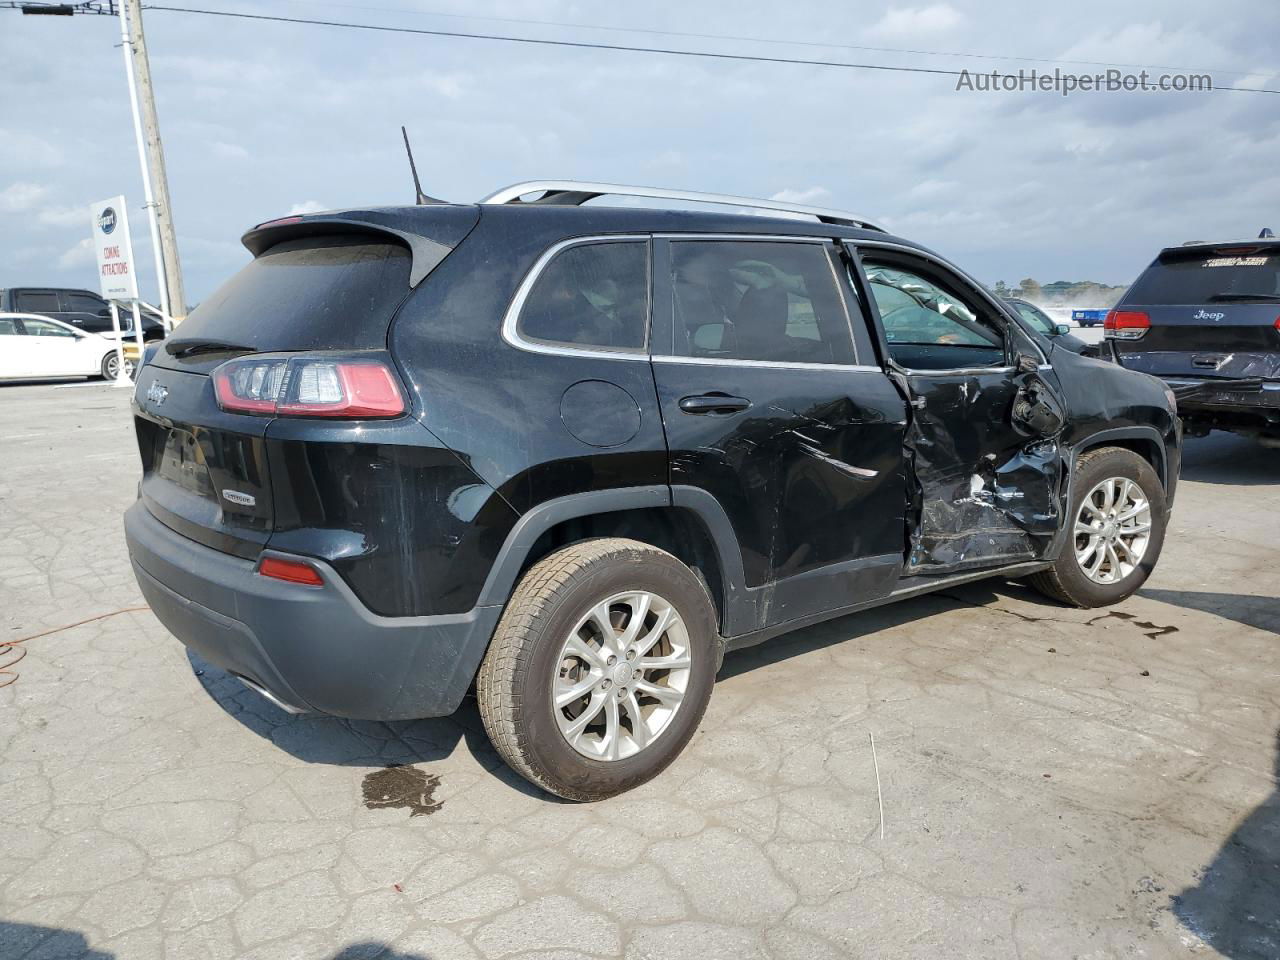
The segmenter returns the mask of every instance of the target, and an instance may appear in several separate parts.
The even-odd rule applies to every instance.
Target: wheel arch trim
[[[539,504],[523,514],[508,534],[482,587],[476,606],[501,606],[506,604],[529,554],[542,534],[563,522],[595,515],[636,509],[677,508],[688,510],[701,522],[715,551],[722,580],[724,609],[720,611],[724,630],[727,634],[738,629],[744,620],[751,622],[751,612],[745,609],[745,576],[738,542],[727,514],[711,494],[699,488],[683,486],[649,485],[593,491],[561,497]]]

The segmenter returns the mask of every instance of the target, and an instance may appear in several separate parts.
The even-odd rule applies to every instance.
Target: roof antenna
[[[1274,235],[1271,229],[1264,227],[1259,234],[1259,239],[1265,239],[1274,238]]]
[[[405,127],[402,125],[401,129],[415,187],[415,204],[422,205],[445,203],[443,201],[426,195],[422,190],[410,144]]]

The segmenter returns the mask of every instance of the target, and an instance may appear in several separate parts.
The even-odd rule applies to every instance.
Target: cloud
[[[770,196],[771,200],[796,204],[817,205],[829,201],[831,195],[829,190],[823,187],[816,186],[803,189],[794,189],[788,188],[777,192]]]
[[[216,140],[212,145],[213,153],[217,156],[224,159],[232,159],[237,160],[248,159],[249,155],[248,151],[243,147],[239,145]]]
[[[8,213],[23,213],[34,209],[47,195],[49,191],[47,187],[34,183],[20,181],[12,184],[0,192],[0,211]]]
[[[90,220],[90,214],[87,206],[51,206],[41,209],[37,215],[37,220],[41,225],[56,227],[74,227],[83,226],[85,230],[89,230]]]
[[[304,200],[306,201],[296,202],[289,208],[286,215],[290,216],[311,214],[325,211],[330,208],[325,205],[314,200]]]
[[[924,34],[936,34],[950,31],[960,24],[964,18],[956,9],[944,2],[925,7],[915,8],[894,8],[887,11],[868,31],[869,35],[882,38],[914,38]]]
[[[91,237],[85,237],[65,252],[59,257],[58,264],[63,269],[72,268],[95,263],[95,253]]]

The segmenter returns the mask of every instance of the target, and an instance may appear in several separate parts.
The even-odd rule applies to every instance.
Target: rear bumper
[[[1280,380],[1221,380],[1178,377],[1165,377],[1165,381],[1174,391],[1177,398],[1180,412],[1202,409],[1210,411],[1234,410],[1244,412],[1269,412],[1280,413]]]
[[[155,519],[139,501],[125,513],[126,539],[138,584],[156,616],[174,636],[206,660],[261,687],[287,706],[341,717],[386,720],[449,715],[459,706],[481,661],[502,609],[498,606],[479,606],[464,614],[426,617],[383,617],[369,611],[329,565],[307,558],[325,578],[324,586],[313,587],[278,581],[255,573],[256,562],[221,553],[179,535]]]

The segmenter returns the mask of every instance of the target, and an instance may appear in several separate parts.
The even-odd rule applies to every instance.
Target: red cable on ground
[[[19,676],[10,669],[26,656],[26,649],[20,645],[29,641],[58,633],[93,622],[130,612],[139,612],[149,610],[148,606],[135,606],[122,609],[90,617],[74,623],[14,640],[0,641],[0,660],[16,650],[16,655],[12,659],[0,661],[0,689],[15,682]]]

